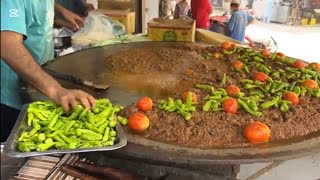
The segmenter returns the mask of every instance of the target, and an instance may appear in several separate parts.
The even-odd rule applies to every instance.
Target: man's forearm
[[[66,9],[61,5],[59,3],[55,3],[54,8],[55,11],[60,13],[63,14]]]
[[[44,72],[31,55],[25,47],[22,42],[23,36],[14,32],[6,31],[1,31],[1,58],[21,77],[25,80],[43,93],[51,97],[52,97],[57,89],[61,87],[59,83],[50,76]]]

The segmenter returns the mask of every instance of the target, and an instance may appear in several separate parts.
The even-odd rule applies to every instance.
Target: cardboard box
[[[110,9],[121,10],[125,10],[130,9],[130,11],[135,11],[135,0],[98,0],[98,8],[101,9]]]
[[[109,17],[110,17],[115,20],[118,21],[124,25],[126,30],[127,34],[131,34],[135,32],[135,12],[131,12],[130,10],[119,10],[103,9],[99,9],[100,12]]]
[[[177,19],[160,19],[156,18],[154,19],[148,23],[148,36],[150,40],[155,41],[180,41],[195,42],[195,21],[193,20]]]

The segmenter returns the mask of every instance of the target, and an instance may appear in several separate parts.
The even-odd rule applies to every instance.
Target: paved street
[[[272,23],[270,24],[265,24],[259,21],[255,21],[257,22],[253,25],[247,27],[247,34],[250,38],[255,39],[261,40],[266,39],[270,39],[271,35],[275,39],[279,47],[278,51],[282,52],[287,55],[292,57],[301,59],[310,62],[320,62],[320,26],[314,27],[300,27],[290,26]]]

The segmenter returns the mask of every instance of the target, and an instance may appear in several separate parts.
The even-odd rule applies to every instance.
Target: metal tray
[[[29,128],[27,125],[27,111],[28,105],[24,105],[20,113],[13,129],[4,146],[4,152],[7,156],[14,157],[29,157],[41,155],[57,154],[76,153],[87,152],[104,151],[108,151],[118,149],[124,147],[127,143],[127,138],[120,124],[118,122],[116,127],[117,133],[115,144],[113,146],[109,146],[96,148],[71,149],[69,150],[51,150],[40,152],[37,151],[25,153],[26,152],[20,152],[18,149],[18,142],[17,140],[21,133]]]

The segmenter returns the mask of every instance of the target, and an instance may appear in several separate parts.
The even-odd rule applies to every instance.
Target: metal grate
[[[85,158],[79,159],[80,158],[78,154],[67,154],[63,156],[39,156],[30,158],[23,167],[19,170],[17,174],[14,178],[16,180],[46,180],[44,179],[51,180],[79,180],[60,171],[60,166],[64,164],[67,164],[72,165],[78,160],[82,161],[83,162],[87,160]]]

